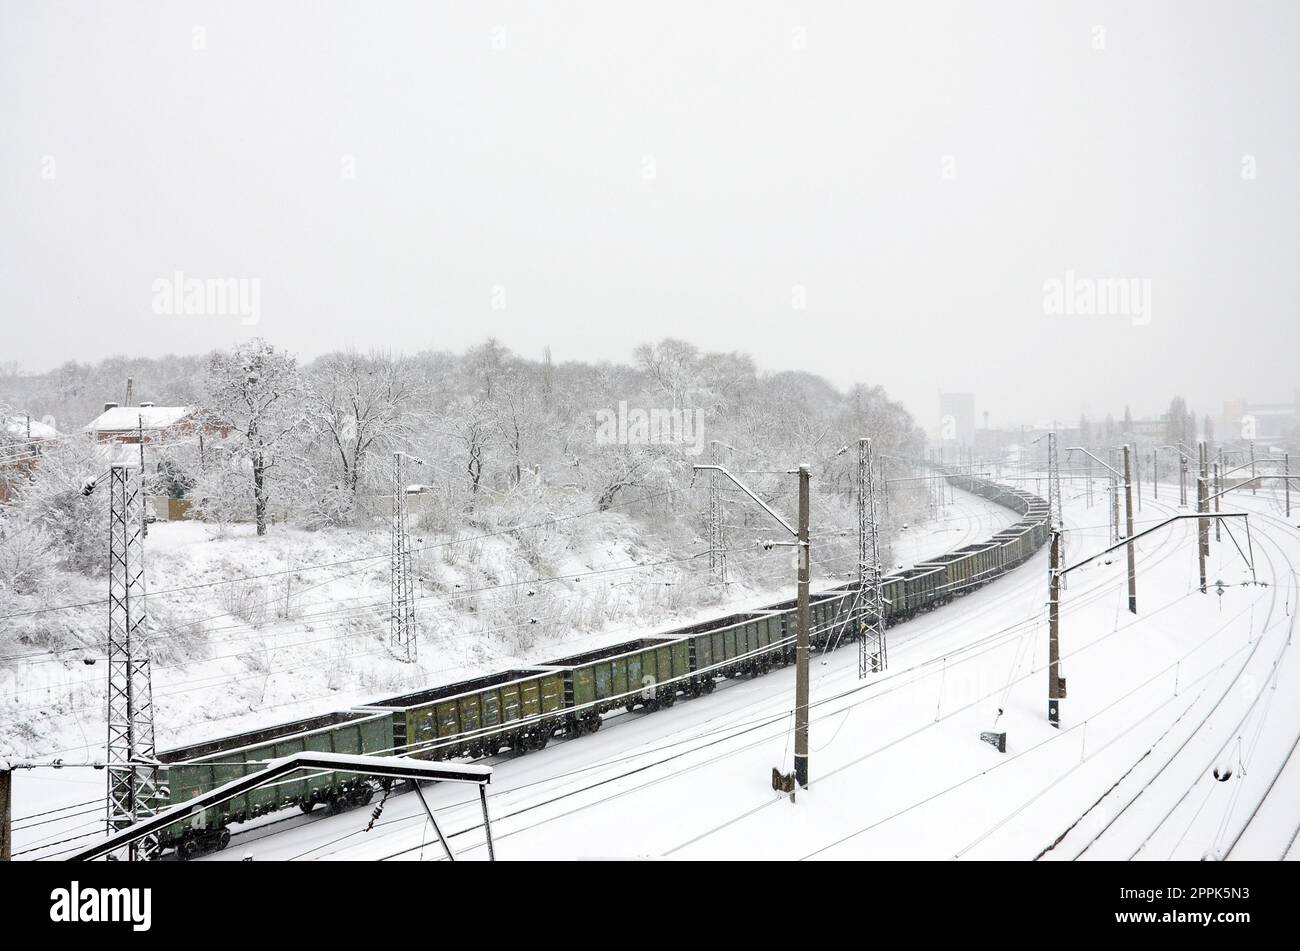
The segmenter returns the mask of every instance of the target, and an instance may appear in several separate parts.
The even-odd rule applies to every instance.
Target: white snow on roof
[[[26,416],[11,415],[0,417],[0,426],[7,435],[26,437],[28,421]],[[33,418],[30,422],[30,433],[32,438],[48,439],[57,437],[58,433],[54,427],[39,421]]]
[[[84,428],[84,432],[122,432],[137,429],[142,423],[145,430],[157,430],[164,429],[174,424],[193,411],[193,407],[133,406],[129,407],[116,407],[105,411]]]

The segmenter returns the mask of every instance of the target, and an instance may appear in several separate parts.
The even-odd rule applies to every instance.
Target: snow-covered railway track
[[[1168,784],[1165,780],[1171,768],[1181,763],[1184,755],[1194,743],[1205,738],[1208,732],[1223,727],[1215,718],[1229,699],[1240,690],[1267,633],[1275,628],[1279,587],[1274,582],[1260,636],[1254,639],[1246,656],[1208,709],[1163,761],[1160,767],[1146,779],[1123,805],[1079,847],[1069,841],[1072,833],[1112,796],[1127,788],[1130,778],[1138,779],[1137,770],[1158,747],[1177,735],[1174,729],[1186,711],[1147,748],[1112,785],[1062,832],[1053,843],[1044,848],[1035,858],[1045,858],[1058,849],[1078,847],[1069,857],[1079,859],[1109,836],[1132,807]],[[1174,804],[1164,812],[1127,858],[1136,858],[1179,809],[1193,790],[1206,779],[1229,740],[1220,746],[1206,767],[1194,774],[1182,794]],[[1288,572],[1294,577],[1294,563],[1274,537],[1257,529],[1256,537],[1266,541],[1286,564]],[[1262,694],[1258,694],[1228,732],[1229,737],[1236,736],[1255,710]],[[1275,580],[1279,578],[1276,562],[1266,546],[1261,545],[1259,549],[1268,565],[1270,574]],[[1275,672],[1287,645],[1284,639],[1269,670]],[[1295,615],[1293,609],[1289,614],[1288,639]],[[1263,518],[1278,521],[1267,514],[1251,512]],[[1199,704],[1199,696],[1187,710]]]

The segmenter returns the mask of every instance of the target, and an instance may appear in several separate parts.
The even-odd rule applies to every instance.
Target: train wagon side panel
[[[610,662],[599,662],[595,664],[575,668],[571,673],[571,680],[573,688],[573,700],[575,705],[580,706],[591,704],[602,698],[602,685],[607,695],[608,686]],[[600,672],[599,668],[604,668],[604,676]]]
[[[677,685],[679,689],[684,685],[691,672],[689,660],[689,645],[686,639],[681,639],[672,642],[670,647],[673,675],[677,680]]]
[[[707,632],[695,636],[691,639],[694,651],[696,671],[706,671],[713,665],[713,643],[716,635],[712,632]]]
[[[643,654],[639,652],[627,655],[625,662],[628,698],[626,702],[631,703],[637,699],[637,691],[641,690],[645,683],[646,673],[644,669]]]
[[[559,672],[552,672],[537,678],[542,714],[556,714],[561,712],[565,709],[564,694],[564,675]]]

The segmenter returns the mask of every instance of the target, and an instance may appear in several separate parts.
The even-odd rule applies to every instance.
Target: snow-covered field
[[[1138,617],[1128,614],[1123,552],[1071,574],[1062,607],[1062,657],[1069,691],[1059,732],[1046,724],[1045,622],[1046,556],[1042,553],[1011,575],[921,619],[891,629],[889,671],[859,683],[852,647],[814,662],[812,690],[811,787],[792,804],[770,790],[771,767],[791,767],[792,670],[722,685],[714,695],[656,713],[611,716],[597,735],[556,743],[540,754],[498,761],[489,793],[498,858],[1046,858],[1296,858],[1300,803],[1300,670],[1293,634],[1300,539],[1275,497],[1237,497],[1230,508],[1250,511],[1258,586],[1228,535],[1211,547],[1209,594],[1198,592],[1194,521],[1178,522],[1138,544]],[[392,796],[372,831],[364,832],[369,810],[328,818],[296,816],[238,835],[229,850],[213,859],[411,859],[440,857],[440,849],[413,795]],[[426,790],[441,824],[462,857],[486,857],[478,809],[470,790],[445,784]],[[1080,485],[1067,485],[1070,563],[1106,546],[1104,506],[1084,507]],[[1179,511],[1163,500],[1143,499],[1139,529]],[[979,740],[980,731],[1007,731],[1005,755]],[[1232,532],[1246,548],[1240,524]]]
[[[470,613],[459,591],[483,585],[485,572],[473,577],[458,569],[455,554],[441,555],[424,569],[450,596],[425,595],[419,608],[423,623],[420,665],[413,668],[393,660],[385,648],[388,554],[376,533],[313,533],[281,528],[259,540],[244,526],[219,536],[198,523],[154,524],[148,539],[151,616],[155,605],[171,605],[160,636],[171,654],[154,664],[154,688],[160,749],[363,703],[396,693],[675,627],[722,611],[755,607],[792,596],[788,559],[755,550],[732,556],[767,560],[766,584],[734,583],[723,597],[703,586],[656,585],[655,579],[688,577],[671,564],[647,573],[642,566],[664,560],[667,547],[616,513],[605,513],[567,536],[568,550],[549,553],[568,583],[548,586],[513,582],[507,566],[517,563],[515,540],[502,536],[486,539],[472,557],[498,585]],[[39,655],[17,678],[24,708],[43,728],[20,756],[46,761],[57,755],[73,765],[102,758],[103,665],[85,666],[76,652],[61,664]],[[89,797],[103,788],[103,773],[83,768],[19,772],[15,781],[16,818],[68,805],[69,818],[54,814],[16,822],[16,848],[22,852],[55,842],[24,857],[71,847],[60,840],[93,830],[98,817]],[[1002,507],[959,491],[934,520],[906,528],[894,545],[894,563],[908,564],[986,537],[1015,518]],[[554,635],[524,646],[474,615],[500,617],[503,613],[525,631],[529,617],[548,618]],[[279,573],[246,586],[228,579]],[[299,573],[293,566],[336,564],[336,568]],[[193,591],[193,604],[185,605],[182,588]],[[166,638],[180,639],[186,647],[171,647]],[[375,558],[359,563],[353,560],[374,551]],[[837,581],[823,578],[815,587],[828,587]]]

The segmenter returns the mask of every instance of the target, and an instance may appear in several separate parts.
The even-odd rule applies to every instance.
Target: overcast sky
[[[461,349],[493,334],[523,356],[626,360],[637,343],[677,335],[705,348],[748,351],[763,368],[816,370],[838,384],[880,383],[933,426],[941,390],[973,391],[994,425],[1123,410],[1156,414],[1175,391],[1217,413],[1224,399],[1289,400],[1296,389],[1300,266],[1300,3],[706,3],[278,2],[0,2],[0,357],[32,370],[129,351],[148,355],[206,350],[256,333],[308,357],[333,348]],[[238,315],[155,314],[154,281],[191,276],[260,281],[260,323],[245,327]],[[1149,281],[1149,310],[1113,316],[1045,313],[1045,282],[1067,276]]]

